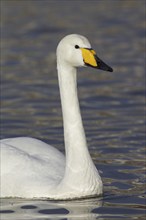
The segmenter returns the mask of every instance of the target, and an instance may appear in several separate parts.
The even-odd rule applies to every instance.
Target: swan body
[[[101,178],[90,156],[87,145],[80,110],[77,93],[76,67],[83,66],[90,66],[98,69],[102,69],[108,71],[112,71],[112,69],[97,57],[88,40],[83,36],[75,34],[71,34],[63,38],[60,42],[57,48],[57,66],[61,100],[63,117],[65,150],[66,154],[65,156],[59,151],[53,147],[37,139],[26,137],[10,138],[1,140],[1,197],[17,197],[28,198],[43,197],[56,200],[61,199],[61,200],[79,198],[103,194],[103,186]]]

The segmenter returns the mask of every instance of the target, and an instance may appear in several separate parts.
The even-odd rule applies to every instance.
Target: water
[[[78,80],[80,103],[90,152],[95,163],[101,174],[104,184],[104,194],[102,198],[96,198],[74,201],[59,202],[35,200],[1,199],[1,219],[119,219],[145,219],[145,135],[144,122],[145,100],[145,82],[144,69],[145,59],[144,55],[145,35],[145,1],[128,0],[122,1],[107,0],[101,1],[24,1],[2,1],[2,57],[1,96],[1,138],[21,136],[30,136],[38,138],[53,145],[64,152],[63,134],[61,110],[59,93],[56,70],[55,49],[60,39],[68,33],[79,33],[88,37],[92,43],[92,47],[97,51],[99,57],[105,61],[114,69],[113,73],[99,71],[89,68],[79,69]]]

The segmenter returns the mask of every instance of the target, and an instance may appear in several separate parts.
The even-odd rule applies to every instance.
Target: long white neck
[[[72,168],[76,166],[82,165],[81,162],[81,156],[86,157],[88,152],[87,147],[86,140],[81,116],[80,111],[77,93],[77,92],[76,69],[72,67],[68,66],[67,67],[67,68],[63,67],[63,69],[59,68],[58,74],[59,78],[59,83],[61,99],[63,117],[64,131],[64,136],[66,155],[66,159],[67,165],[71,167]]]
[[[65,174],[64,178],[62,182],[66,184],[70,184],[78,188],[80,184],[83,187],[84,184],[87,189],[87,185],[92,184],[90,179],[99,179],[99,176],[90,156],[87,146],[85,134],[82,121],[78,99],[77,91],[76,68],[72,67],[68,65],[61,65],[58,61],[58,75],[60,91],[62,108],[63,117],[64,131],[64,136],[66,155],[66,167]]]

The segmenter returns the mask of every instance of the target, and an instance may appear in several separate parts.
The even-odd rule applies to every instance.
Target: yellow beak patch
[[[96,52],[94,50],[85,48],[80,48],[82,52],[83,59],[85,63],[90,65],[94,67],[97,67],[97,63],[95,58]]]

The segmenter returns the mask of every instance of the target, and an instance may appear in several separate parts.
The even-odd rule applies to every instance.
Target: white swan
[[[66,153],[66,159],[63,154],[53,147],[39,140],[33,138],[23,137],[5,139],[1,140],[1,197],[21,197],[26,198],[43,197],[51,199],[62,199],[60,200],[79,198],[102,194],[103,185],[99,174],[91,158],[88,150],[83,126],[80,111],[77,93],[76,72],[76,67],[81,66],[85,66],[87,65],[98,69],[102,69],[107,71],[111,71],[113,70],[97,57],[88,40],[83,36],[75,34],[71,34],[63,38],[60,42],[57,48],[57,63],[58,75],[61,98],[63,116],[65,149]]]

